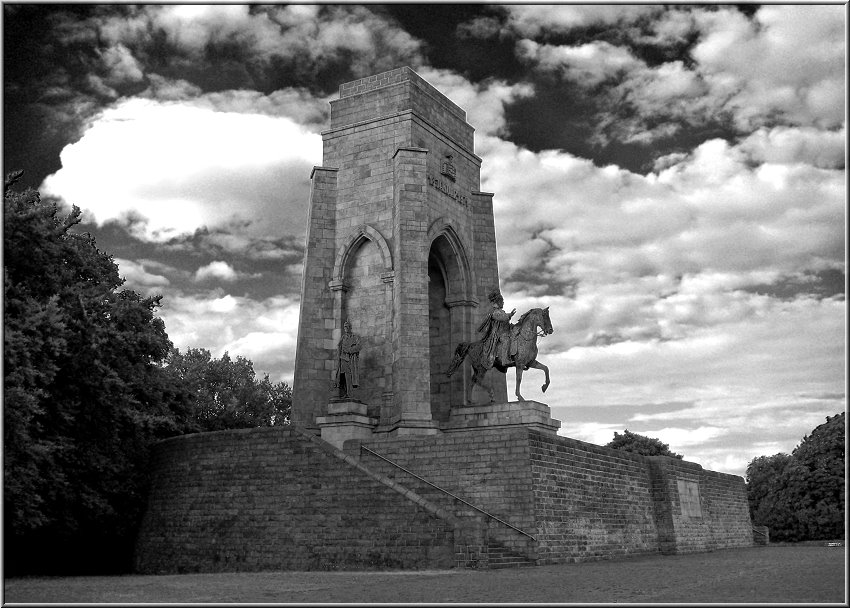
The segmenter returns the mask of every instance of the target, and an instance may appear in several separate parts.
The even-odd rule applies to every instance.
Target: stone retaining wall
[[[567,438],[532,432],[529,437],[532,476],[534,485],[534,507],[538,525],[538,552],[540,563],[560,563],[635,554],[657,553],[660,549],[656,510],[647,460],[640,456]]]
[[[559,563],[651,553],[682,553],[752,545],[752,533],[744,482],[740,477],[704,470],[700,465],[669,457],[646,457],[525,428],[491,429],[483,428],[418,438],[394,438],[361,442],[365,446],[417,475],[533,535],[537,541],[527,550],[541,563]],[[402,483],[411,484],[421,493],[429,492],[422,484],[367,453],[361,455],[363,463]],[[525,540],[502,527],[494,527],[500,541],[518,548]],[[356,457],[361,441],[346,442],[346,451]],[[427,495],[437,502],[438,492]]]
[[[525,428],[485,428],[441,434],[345,441],[345,454],[290,427],[207,433],[174,438],[157,445],[153,466],[155,478],[138,545],[137,566],[140,573],[216,571],[399,568],[439,568],[486,561],[486,545],[493,541],[543,565],[651,553],[683,553],[753,545],[753,535],[743,478],[702,469],[698,464],[665,457],[649,458]],[[533,540],[448,496],[448,492],[532,536]],[[361,449],[362,445],[398,465],[393,465]],[[411,475],[413,473],[445,491],[438,490]]]
[[[141,573],[450,567],[454,566],[454,531],[453,526],[288,428],[273,427],[188,435],[167,440],[157,446],[153,462],[154,480],[148,507],[137,543],[136,570]]]
[[[661,548],[664,553],[687,553],[753,545],[753,534],[745,486],[741,477],[705,470],[698,464],[665,457],[652,457],[647,459],[651,462],[655,479],[656,507],[658,511],[659,535],[663,537]]]

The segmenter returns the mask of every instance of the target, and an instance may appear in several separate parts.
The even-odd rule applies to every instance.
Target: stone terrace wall
[[[522,529],[534,527],[531,497],[532,484],[529,476],[527,431],[523,429],[494,429],[421,436],[408,436],[361,442],[367,447],[414,473],[507,521]],[[370,468],[389,475],[391,467],[368,455],[362,455],[361,462]],[[346,451],[354,453],[356,442],[346,443]]]
[[[537,521],[538,555],[539,563],[559,563],[626,555],[655,553],[659,551],[658,529],[656,525],[656,511],[652,494],[652,481],[647,460],[640,456],[563,437],[530,432],[530,453],[534,490],[534,510]]]
[[[137,570],[142,573],[381,568],[445,568],[474,558],[457,553],[481,548],[480,524],[487,526],[490,538],[542,564],[571,562],[639,554],[692,552],[753,545],[753,535],[742,478],[705,470],[697,464],[666,457],[645,457],[527,429],[480,429],[427,436],[406,436],[344,443],[348,457],[290,428],[267,428],[199,434],[169,439],[157,445],[153,463],[154,483],[137,545]],[[361,449],[360,444],[536,538],[536,542],[480,514]]]
[[[273,427],[198,434],[169,439],[157,445],[153,462],[154,482],[137,544],[136,567],[140,573],[206,572],[233,571],[452,567],[454,563],[454,535],[453,526],[288,428]]]
[[[744,480],[737,476],[705,470],[698,464],[665,457],[647,458],[653,468],[654,488],[662,551],[666,553],[688,553],[754,545],[753,533]]]
[[[361,442],[365,446],[397,464],[525,532],[535,535],[535,523],[532,498],[532,482],[529,465],[528,431],[520,428],[469,431],[423,436],[406,436]],[[368,453],[360,453],[360,462],[448,509],[452,500]],[[490,519],[490,535],[506,545],[522,548],[528,547],[527,537],[506,527],[495,525]],[[345,451],[355,458],[359,452],[360,441],[352,440],[345,443]],[[454,503],[453,507],[465,510]]]

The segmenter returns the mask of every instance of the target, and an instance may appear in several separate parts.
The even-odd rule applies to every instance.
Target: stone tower
[[[457,343],[477,339],[476,328],[487,311],[487,293],[499,286],[492,195],[479,190],[481,159],[473,153],[473,129],[466,121],[466,113],[407,66],[340,85],[339,99],[331,101],[330,128],[323,132],[323,166],[313,168],[293,390],[293,422],[316,433],[335,420],[359,426],[363,435],[435,434],[448,419],[451,408],[462,404],[469,379],[468,370],[447,379],[445,373]],[[362,340],[359,384],[354,396],[359,403],[342,407],[333,401],[332,381],[338,345],[346,319]],[[490,371],[497,401],[507,401],[504,375]]]

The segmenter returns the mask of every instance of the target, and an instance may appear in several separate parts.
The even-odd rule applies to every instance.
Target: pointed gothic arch
[[[334,281],[342,281],[347,267],[350,265],[350,260],[352,253],[356,251],[360,244],[362,239],[367,239],[374,243],[380,251],[382,257],[384,270],[386,272],[391,272],[393,268],[392,254],[386,241],[382,235],[374,228],[366,224],[361,224],[354,229],[344,243],[338,249],[334,265],[332,276]]]
[[[337,251],[329,287],[333,294],[333,344],[339,343],[343,324],[347,320],[352,321],[352,330],[361,336],[363,343],[361,354],[359,398],[370,405],[369,416],[379,417],[387,383],[392,377],[392,358],[390,354],[390,340],[392,333],[393,315],[385,313],[393,310],[393,258],[387,242],[377,229],[367,224],[362,224],[354,228]]]
[[[451,361],[453,351],[459,342],[470,340],[472,332],[473,310],[477,304],[473,295],[474,278],[464,244],[454,227],[441,217],[432,222],[427,234],[430,244],[428,258],[429,363],[431,414],[434,421],[447,422],[452,407],[462,405],[465,393],[468,374],[457,374],[449,379],[445,373]]]
[[[437,247],[446,263],[456,265],[456,271],[447,272],[447,291],[446,298],[447,302],[475,302],[474,295],[474,279],[466,248],[453,226],[441,216],[431,223],[427,233],[431,250]]]

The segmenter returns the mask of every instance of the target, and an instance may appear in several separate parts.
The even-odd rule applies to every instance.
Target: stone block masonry
[[[137,544],[136,571],[147,574],[193,572],[453,567],[455,548],[454,527],[415,502],[335,457],[291,429],[274,427],[198,434],[169,439],[158,445],[153,463],[154,481]]]
[[[655,553],[671,554],[751,546],[754,540],[742,478],[705,470],[697,464],[665,457],[645,457],[525,428],[481,428],[427,436],[385,437],[345,441],[345,453],[292,427],[215,432],[174,438],[158,444],[152,465],[154,483],[137,545],[137,569],[144,573],[329,569],[442,568],[488,562],[488,547],[501,546],[537,564],[565,563]]]
[[[543,432],[522,428],[462,430],[430,437],[345,442],[346,452],[355,456],[361,444],[399,465],[395,468],[366,452],[360,456],[365,464],[402,483],[411,483],[437,503],[440,493],[418,485],[401,467],[532,535],[536,541],[529,546],[522,537],[502,526],[491,527],[491,535],[507,545],[524,548],[539,564],[572,562],[653,553],[683,553],[753,545],[744,481],[739,477],[705,470],[698,464],[666,457],[645,457]]]
[[[345,319],[363,340],[360,383],[355,396],[369,405],[369,416],[378,420],[374,433],[395,435],[432,434],[448,418],[451,404],[461,402],[471,380],[469,366],[450,380],[443,375],[457,344],[476,340],[476,329],[487,312],[487,293],[499,286],[492,194],[480,192],[481,159],[473,153],[473,127],[466,122],[466,113],[407,66],[341,85],[339,98],[331,101],[329,129],[323,132],[322,166],[313,170],[293,386],[293,421],[314,433],[320,432],[317,420],[326,416],[336,349]],[[488,374],[498,400],[507,400],[506,380],[503,374]]]

